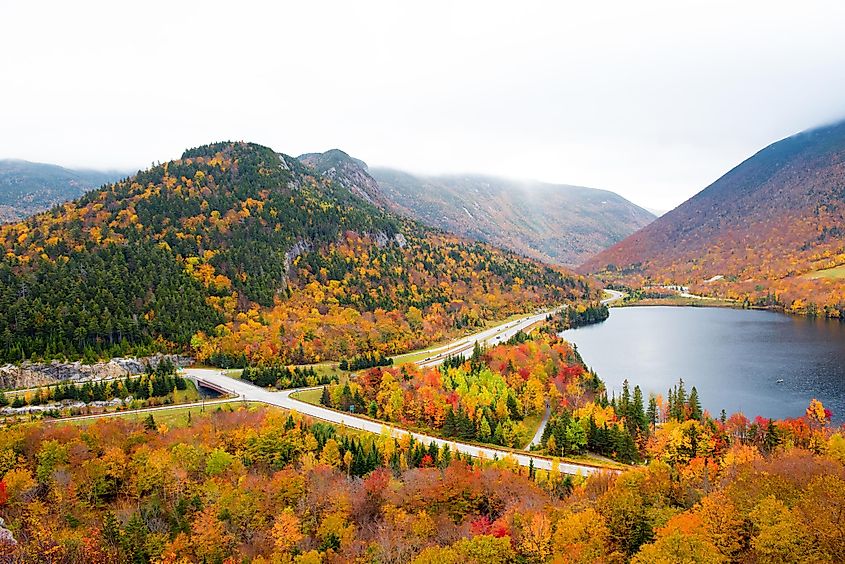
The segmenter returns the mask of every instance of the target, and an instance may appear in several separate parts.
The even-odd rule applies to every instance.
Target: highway
[[[244,400],[259,402],[298,412],[328,422],[377,434],[386,431],[396,438],[408,434],[427,445],[433,441],[441,447],[448,444],[451,450],[477,457],[490,459],[510,456],[521,466],[529,466],[532,462],[536,468],[550,470],[553,464],[552,459],[491,446],[483,446],[438,438],[430,435],[409,431],[386,423],[308,403],[295,399],[292,394],[310,389],[306,388],[280,391],[273,391],[255,386],[247,382],[226,376],[219,369],[185,369],[185,375],[221,391],[227,392]],[[562,308],[556,308],[502,324],[459,339],[451,343],[429,350],[430,356],[417,362],[422,366],[434,366],[443,362],[447,357],[457,355],[469,357],[476,342],[483,345],[494,345],[508,340],[519,331],[527,329]],[[587,475],[609,470],[588,465],[560,462],[557,469],[562,473]],[[548,409],[532,443],[541,437],[549,416]],[[607,290],[613,295],[601,302],[608,303],[625,297],[622,292]]]
[[[446,345],[428,350],[429,356],[416,363],[422,366],[437,366],[450,356],[460,356],[467,358],[471,355],[476,342],[483,346],[491,346],[505,342],[521,330],[525,331],[533,325],[546,319],[547,316],[558,311],[563,308],[556,308],[493,327],[459,339]]]
[[[604,289],[604,293],[605,292],[612,295],[611,296],[600,301],[605,305],[610,305],[615,302],[624,299],[628,294],[620,291],[608,289]]]
[[[349,413],[345,413],[304,402],[291,396],[311,388],[275,391],[255,386],[247,382],[226,376],[220,369],[188,368],[183,371],[184,375],[203,385],[235,397],[216,401],[206,401],[205,405],[241,400],[263,403],[298,412],[311,417],[336,424],[377,434],[385,432],[398,438],[406,434],[427,445],[434,441],[441,448],[448,444],[453,452],[489,459],[509,457],[522,466],[534,465],[537,469],[552,470],[553,459],[498,447],[491,445],[483,446],[444,439],[421,433],[408,431],[390,424]],[[508,340],[520,330],[526,330],[562,308],[557,308],[498,325],[428,351],[432,356],[419,361],[421,366],[432,366],[442,363],[447,357],[457,355],[469,357],[476,342],[483,345],[494,345]],[[589,475],[599,472],[619,472],[590,465],[563,462],[559,462],[557,467],[560,472],[573,475]],[[172,405],[137,410],[141,412],[183,408],[187,405]],[[537,442],[542,433],[549,416],[549,407],[532,443]],[[121,415],[127,412],[115,412],[89,416],[76,417],[75,419],[107,417]],[[620,299],[625,296],[620,292],[608,290],[613,296],[601,302],[606,303]]]
[[[274,391],[258,387],[246,382],[225,376],[217,369],[186,369],[185,374],[200,381],[211,383],[216,387],[228,390],[232,394],[248,401],[256,401],[294,411],[335,424],[378,434],[386,430],[392,436],[398,438],[409,433],[416,440],[428,445],[433,441],[441,448],[448,443],[452,452],[458,452],[491,460],[495,457],[502,458],[510,456],[520,465],[529,466],[532,460],[536,468],[550,470],[552,466],[552,459],[545,458],[498,448],[494,446],[482,446],[442,439],[429,435],[405,430],[389,424],[311,404],[295,399],[291,395],[309,388],[302,388],[294,390]],[[558,467],[559,472],[575,475],[587,475],[608,470],[587,465],[559,462]]]

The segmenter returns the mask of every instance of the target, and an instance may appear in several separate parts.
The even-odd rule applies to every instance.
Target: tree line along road
[[[444,439],[430,435],[406,430],[386,423],[304,402],[290,396],[314,388],[302,388],[279,391],[273,391],[224,375],[220,369],[188,368],[182,372],[199,384],[235,396],[237,400],[227,399],[203,402],[206,406],[240,400],[262,403],[301,413],[317,419],[344,426],[377,434],[387,431],[390,435],[397,438],[408,435],[425,444],[435,443],[438,447],[449,446],[451,450],[467,455],[489,459],[509,457],[522,466],[533,466],[538,469],[551,470],[556,463],[552,458],[491,446],[485,446]],[[422,366],[434,366],[441,363],[450,356],[460,355],[468,358],[477,341],[480,345],[493,345],[505,342],[520,331],[524,331],[562,308],[558,308],[531,315],[484,330],[430,351],[434,355],[417,362]],[[566,462],[557,462],[557,470],[566,474],[585,476],[601,472],[620,472],[616,470],[591,465]],[[188,407],[193,404],[152,407],[131,412],[148,412]],[[130,412],[122,411],[72,418],[85,419],[123,415]],[[612,297],[601,301],[605,303],[619,299],[621,293],[614,292]],[[541,437],[548,413],[537,434]]]

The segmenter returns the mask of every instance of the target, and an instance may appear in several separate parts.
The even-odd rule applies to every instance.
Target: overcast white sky
[[[4,2],[0,10],[0,156],[84,167],[134,169],[177,157],[185,147],[226,139],[252,140],[290,154],[339,148],[369,163],[428,173],[476,172],[608,188],[645,207],[673,208],[764,145],[797,131],[845,116],[845,2],[668,1],[664,2],[421,2],[416,9],[403,2],[176,2],[112,2]]]

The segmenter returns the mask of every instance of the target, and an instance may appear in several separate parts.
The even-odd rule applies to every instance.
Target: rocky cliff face
[[[343,187],[353,194],[376,206],[384,208],[387,203],[375,179],[370,175],[366,163],[358,159],[354,159],[344,152],[337,149],[333,149],[324,153],[311,153],[300,155],[297,159],[306,166]]]
[[[13,547],[17,545],[17,542],[12,533],[9,529],[5,528],[5,522],[3,518],[0,518],[0,546],[5,545],[9,547]]]
[[[172,355],[158,355],[153,357],[139,358],[116,358],[106,362],[91,364],[83,364],[79,362],[67,363],[62,363],[55,361],[51,363],[32,363],[26,362],[19,365],[8,364],[0,367],[0,389],[10,389],[27,388],[50,385],[64,381],[80,381],[119,378],[142,373],[148,364],[154,368],[167,357],[177,366],[188,366],[193,360],[189,358]]]

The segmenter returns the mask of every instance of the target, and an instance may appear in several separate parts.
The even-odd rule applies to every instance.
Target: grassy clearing
[[[430,351],[443,345],[437,345],[437,346],[422,350],[404,354],[393,357],[394,365],[400,365],[408,363],[415,363],[437,354]]]
[[[541,424],[544,416],[544,412],[539,412],[541,413],[532,414],[525,417],[521,423],[522,426],[525,430],[527,441],[523,448],[527,448],[529,446]]]
[[[613,307],[660,306],[706,307],[736,307],[737,303],[731,300],[721,299],[717,298],[711,299],[705,299],[676,296],[668,296],[664,298],[647,298],[636,300],[627,300],[623,303],[619,303]]]
[[[309,404],[316,405],[320,405],[320,401],[322,394],[322,388],[316,388],[318,389],[307,390],[299,392],[293,393],[289,396],[292,398]]]
[[[116,413],[110,417],[118,417],[134,421],[142,421],[152,414],[157,424],[164,424],[172,428],[188,426],[188,413],[194,418],[211,413],[219,409],[234,411],[245,404],[233,399],[231,402],[206,405],[194,405],[164,409],[144,411],[128,411]],[[75,425],[86,426],[102,418],[84,418],[80,419],[69,419],[65,422]],[[257,402],[250,402],[246,405],[253,408],[265,405]]]
[[[187,386],[185,390],[175,390],[173,393],[174,397],[173,399],[174,403],[189,403],[201,400],[200,395],[193,381],[186,379]]]
[[[810,279],[841,279],[845,278],[845,266],[841,266],[807,273],[801,276],[801,278]]]
[[[496,320],[492,320],[486,321],[484,327],[485,329],[512,322],[529,316],[532,314],[522,313],[520,314],[514,314],[504,319]]]

